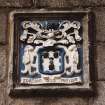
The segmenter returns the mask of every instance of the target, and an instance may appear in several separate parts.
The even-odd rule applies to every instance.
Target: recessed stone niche
[[[46,10],[40,11],[42,10],[36,11],[32,10],[28,11],[24,10],[17,10],[19,11],[14,11],[10,13],[9,19],[10,31],[10,35],[9,46],[10,44],[9,53],[9,87],[10,93],[21,93],[21,94],[26,92],[30,93],[31,92],[37,93],[37,91],[42,93],[47,90],[47,92],[53,91],[56,93],[57,91],[62,92],[62,91],[67,92],[67,91],[71,92],[75,92],[87,90],[91,90],[90,82],[90,77],[89,50],[89,30],[90,16],[88,11],[44,11]]]

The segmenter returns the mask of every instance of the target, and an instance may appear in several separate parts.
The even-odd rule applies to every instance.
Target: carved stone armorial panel
[[[89,67],[90,69],[89,60],[89,21],[90,23],[89,16],[89,12],[87,11],[70,11],[44,11],[46,10],[40,11],[33,11],[35,10],[30,11],[26,11],[22,10],[23,11],[15,11],[11,13],[9,18],[10,26],[10,40],[9,73],[9,89],[11,93],[14,92],[20,92],[24,90],[29,92],[33,90],[34,91],[41,90],[41,92],[47,90],[61,91],[64,90],[72,91],[75,90],[80,91],[89,90],[91,89],[90,84],[90,80]]]

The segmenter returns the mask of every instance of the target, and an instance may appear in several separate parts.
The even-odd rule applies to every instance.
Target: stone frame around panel
[[[81,92],[90,91],[92,90],[90,76],[90,56],[89,58],[90,50],[90,33],[91,35],[90,29],[91,21],[90,23],[91,18],[90,13],[89,11],[56,11],[38,10],[18,10],[11,12],[9,16],[9,52],[9,70],[8,77],[9,75],[8,82],[8,90],[9,94],[19,94],[21,95],[25,93],[32,94],[42,94],[47,92],[49,94],[53,94],[52,92],[58,93],[57,92],[61,93],[70,92],[76,93]],[[19,72],[19,65],[16,64],[19,64],[19,38],[16,38],[14,37],[16,33],[15,24],[16,26],[16,21],[18,21],[18,16],[21,15],[24,17],[25,14],[27,17],[27,13],[29,15],[37,15],[34,17],[39,18],[39,16],[42,20],[44,18],[48,19],[50,18],[48,17],[57,19],[57,15],[59,18],[59,14],[61,16],[60,18],[68,19],[70,15],[71,18],[77,18],[81,19],[83,27],[83,37],[82,35],[83,41],[83,82],[80,86],[80,84],[58,84],[60,83],[52,84],[37,84],[33,85],[26,84],[24,85],[20,84],[18,70]],[[17,49],[14,49],[14,45],[15,47]],[[28,17],[31,18],[31,16]],[[13,58],[15,57],[16,59]]]

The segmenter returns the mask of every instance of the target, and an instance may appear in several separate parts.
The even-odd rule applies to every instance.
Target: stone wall
[[[34,0],[0,0],[0,105],[105,105],[105,32],[104,34],[105,30],[105,0]],[[94,80],[94,84],[96,88],[95,93],[97,94],[90,96],[82,96],[82,94],[78,96],[67,96],[61,97],[55,96],[51,97],[47,96],[30,97],[26,98],[27,97],[21,98],[17,97],[9,97],[7,91],[7,83],[8,71],[7,62],[8,54],[7,50],[8,46],[8,16],[9,12],[16,9],[21,9],[19,8],[24,9],[35,9],[35,8],[39,9],[43,8],[50,9],[56,9],[61,10],[59,9],[80,10],[90,10],[94,13],[95,17],[95,24],[94,22],[95,30],[95,34],[93,46],[95,50],[94,51],[94,63],[95,68],[92,71],[95,76]]]

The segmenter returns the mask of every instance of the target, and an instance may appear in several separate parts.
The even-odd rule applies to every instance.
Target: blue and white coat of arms
[[[21,22],[21,27],[22,29],[21,34],[19,38],[20,42],[20,47],[19,53],[20,53],[19,57],[20,65],[19,64],[20,72],[20,83],[23,84],[43,84],[56,83],[69,84],[82,83],[83,63],[82,59],[83,55],[82,42],[82,33],[81,31],[82,23],[78,21],[64,20],[46,20],[42,21],[25,21]]]

